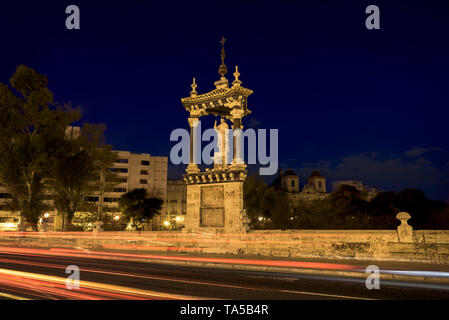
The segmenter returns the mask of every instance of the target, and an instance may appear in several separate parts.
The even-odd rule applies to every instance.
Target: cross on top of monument
[[[227,40],[223,35],[220,41],[221,45],[222,43],[222,48],[224,48],[224,45]]]
[[[220,65],[218,73],[221,75],[221,79],[222,77],[223,79],[228,72],[227,68],[224,62],[226,56],[225,52],[224,45],[227,40],[224,36],[223,36],[220,41],[221,46],[222,44],[221,55],[221,65]]]
[[[221,38],[220,42],[223,47],[224,47],[224,45],[227,39],[225,37],[221,37]]]

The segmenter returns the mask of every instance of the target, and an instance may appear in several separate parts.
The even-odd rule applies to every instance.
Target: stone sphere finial
[[[401,221],[401,224],[408,224],[407,222],[411,217],[409,213],[405,212],[399,212],[396,216],[397,219]]]

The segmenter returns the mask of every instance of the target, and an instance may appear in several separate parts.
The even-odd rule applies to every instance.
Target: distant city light
[[[168,221],[164,221],[164,223],[163,224],[168,227],[170,224],[170,222]]]
[[[49,213],[45,213],[44,216],[44,218],[48,218],[49,217]]]
[[[259,221],[262,221],[263,219],[262,215],[261,217],[260,215],[258,218]]]
[[[119,220],[120,218],[119,214],[118,216],[117,214],[115,217],[114,215],[114,220]]]

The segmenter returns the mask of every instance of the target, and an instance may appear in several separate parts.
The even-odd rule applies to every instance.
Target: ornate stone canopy
[[[196,79],[193,77],[192,89],[189,97],[181,98],[182,106],[189,112],[190,138],[190,159],[189,164],[186,170],[187,174],[195,175],[199,174],[199,169],[196,161],[194,161],[193,156],[198,150],[197,144],[193,138],[193,133],[199,122],[201,116],[211,115],[220,117],[231,121],[233,133],[240,137],[242,127],[242,118],[251,113],[247,106],[247,97],[253,93],[253,91],[242,86],[242,82],[239,78],[240,74],[238,70],[238,66],[235,67],[234,80],[230,86],[226,75],[228,71],[224,61],[225,56],[224,44],[226,40],[224,36],[220,42],[222,46],[221,51],[221,64],[218,71],[220,79],[214,82],[215,87],[212,91],[202,94],[198,94]],[[241,147],[243,145],[240,138],[238,140],[234,134],[233,141],[233,155],[232,164],[228,167],[229,161],[218,161],[223,158],[219,155],[225,155],[223,160],[226,160],[227,148],[230,143],[225,141],[219,144],[220,150],[217,152],[218,156],[214,156],[214,170],[229,170],[236,171],[237,174],[232,176],[231,180],[240,177],[237,179],[244,179],[247,175],[240,175],[240,171],[244,171],[246,167],[243,161]],[[209,175],[197,180],[192,180],[192,182],[199,183],[208,181]],[[224,139],[225,134],[220,131],[219,140]]]
[[[182,98],[181,101],[185,109],[192,115],[200,116],[212,114],[212,115],[224,117],[228,119],[232,119],[231,110],[234,108],[242,108],[245,116],[252,112],[247,108],[247,97],[253,93],[253,91],[238,85],[234,85],[231,87],[217,88],[207,93],[199,95],[191,95],[190,97]]]

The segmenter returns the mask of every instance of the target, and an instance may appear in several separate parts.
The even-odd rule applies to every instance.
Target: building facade
[[[167,180],[167,193],[164,213],[159,217],[159,221],[154,221],[156,225],[158,222],[162,229],[179,229],[183,225],[185,218],[186,213],[187,191],[187,185],[183,179],[179,179],[177,180]]]
[[[114,215],[118,215],[120,211],[118,207],[118,201],[123,194],[134,189],[145,188],[150,196],[162,199],[164,204],[160,214],[164,216],[167,191],[167,175],[168,157],[153,156],[144,153],[142,154],[132,153],[128,151],[114,151],[117,155],[117,159],[109,170],[117,174],[118,180],[112,187],[99,188],[104,190],[94,191],[85,198],[85,200],[95,205],[104,212]],[[0,217],[6,217],[19,216],[18,212],[14,213],[9,210],[8,203],[12,200],[6,188],[0,185]],[[44,213],[49,225],[56,230],[60,227],[61,222],[56,213],[51,200],[50,193],[46,201],[49,206],[49,211]]]
[[[277,178],[273,181],[272,186],[280,189],[285,191],[291,200],[321,200],[326,198],[331,194],[327,192],[326,182],[326,178],[317,171],[312,172],[312,173],[307,180],[307,182],[301,190],[299,177],[293,172],[295,171],[289,169],[285,173],[281,170],[279,170]]]
[[[157,197],[161,199],[165,202],[167,189],[167,175],[168,157],[162,157],[152,156],[149,154],[138,154],[127,151],[113,151],[117,153],[117,158],[110,170],[116,174],[119,180],[112,188],[103,192],[94,192],[86,198],[87,201],[95,203],[98,207],[102,207],[104,212],[119,212],[118,205],[118,201],[123,194],[132,190],[142,188],[146,189],[148,194],[153,197]],[[165,208],[162,209],[162,214]]]
[[[166,209],[166,215],[172,216],[172,217],[181,215],[185,215],[186,211],[186,202],[187,194],[186,183],[182,178],[178,180],[167,180],[167,186]]]

